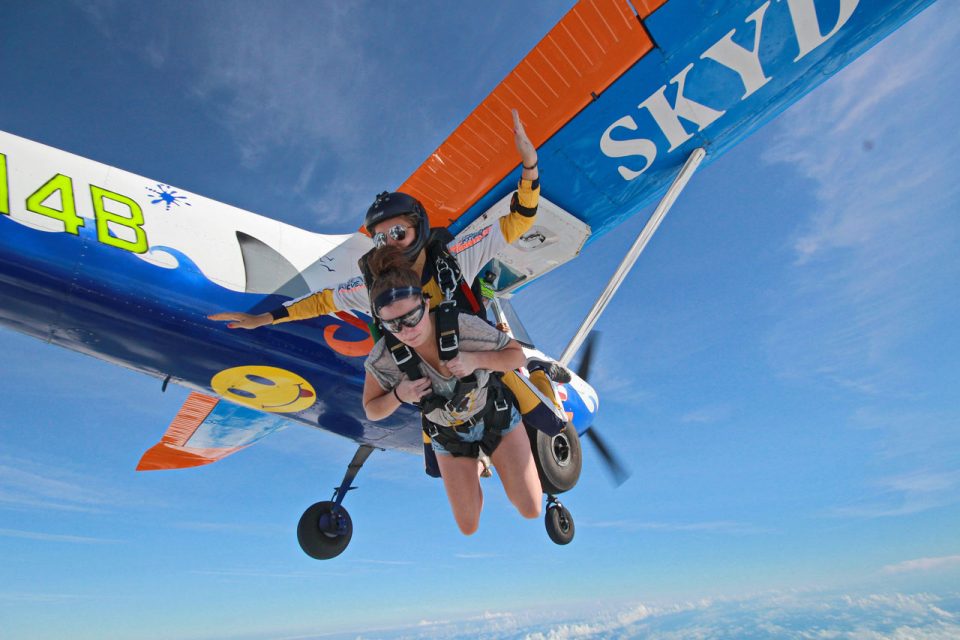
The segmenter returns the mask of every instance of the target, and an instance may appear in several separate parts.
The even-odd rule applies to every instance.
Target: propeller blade
[[[582,379],[586,381],[588,378],[594,353],[596,342],[600,334],[596,331],[591,331],[585,341],[583,349],[583,354],[577,370],[577,375]]]
[[[608,470],[616,486],[620,486],[629,478],[631,474],[604,441],[594,427],[589,427],[581,434],[588,437],[596,447]]]

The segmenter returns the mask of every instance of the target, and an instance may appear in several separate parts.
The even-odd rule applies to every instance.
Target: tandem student
[[[367,418],[376,422],[394,413],[403,403],[416,404],[422,413],[425,434],[429,435],[452,511],[460,531],[469,536],[478,529],[483,500],[479,477],[483,466],[478,459],[481,451],[490,457],[509,499],[523,517],[535,518],[540,515],[542,490],[526,432],[512,397],[499,375],[523,366],[525,358],[520,344],[475,315],[461,313],[453,315],[458,333],[458,354],[452,359],[441,358],[438,324],[438,311],[430,311],[419,277],[400,248],[385,246],[373,252],[368,263],[375,280],[370,292],[372,308],[383,328],[397,340],[379,339],[365,362],[366,374],[363,391],[363,403]],[[408,350],[402,359],[391,352],[398,343]]]

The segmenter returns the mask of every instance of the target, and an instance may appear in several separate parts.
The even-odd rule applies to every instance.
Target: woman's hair
[[[382,293],[390,289],[406,287],[420,287],[421,283],[419,275],[414,271],[412,262],[405,255],[403,249],[389,245],[385,245],[372,252],[368,260],[368,264],[373,280],[373,284],[369,292],[369,297],[372,302]]]

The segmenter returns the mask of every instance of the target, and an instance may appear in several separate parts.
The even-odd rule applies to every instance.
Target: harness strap
[[[424,432],[455,457],[478,457],[481,450],[487,455],[492,455],[502,439],[502,432],[510,427],[511,403],[508,390],[496,374],[489,377],[487,402],[484,409],[466,423],[453,427],[435,424],[424,418],[423,423]],[[473,426],[482,419],[485,424],[481,441],[469,442],[460,439],[456,432],[464,429],[464,425]]]
[[[456,357],[459,352],[459,327],[458,318],[459,312],[454,301],[448,300],[439,305],[436,310],[436,332],[439,357],[441,361],[448,361]]]
[[[394,361],[403,373],[405,373],[409,379],[414,380],[422,377],[419,367],[420,359],[416,352],[407,345],[402,342],[389,332],[384,332],[383,337]]]
[[[445,301],[450,301],[455,299],[457,293],[461,295],[460,306],[466,305],[475,316],[481,314],[483,308],[478,301],[476,295],[464,278],[458,262],[454,256],[449,252],[448,245],[453,239],[452,235],[447,229],[436,228],[431,230],[430,240],[426,249],[429,257],[433,259],[436,281],[444,296]]]

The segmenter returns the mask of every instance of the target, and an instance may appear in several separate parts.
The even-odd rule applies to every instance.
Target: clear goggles
[[[385,232],[379,232],[373,235],[373,241],[375,246],[379,248],[387,244],[388,237],[398,242],[405,239],[408,229],[412,229],[411,225],[397,224],[391,227]]]

